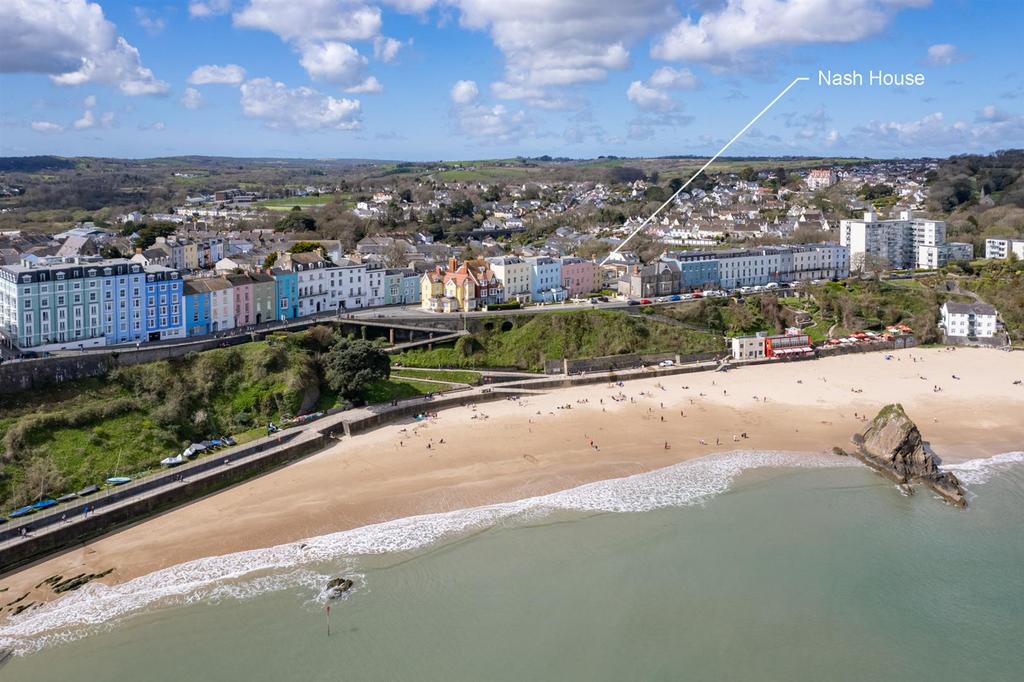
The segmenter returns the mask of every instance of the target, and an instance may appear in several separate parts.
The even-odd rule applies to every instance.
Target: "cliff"
[[[953,473],[940,471],[935,457],[925,446],[918,428],[899,404],[890,404],[882,409],[864,432],[854,436],[853,440],[857,448],[850,453],[903,486],[910,492],[913,482],[924,485],[955,506],[966,507],[966,500],[960,482]]]

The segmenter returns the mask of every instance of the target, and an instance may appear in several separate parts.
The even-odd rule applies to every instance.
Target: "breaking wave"
[[[995,455],[991,457],[974,459],[951,465],[943,465],[941,469],[953,472],[961,482],[968,485],[985,483],[996,473],[1012,465],[1024,462],[1024,451],[1014,451]]]
[[[438,542],[499,525],[520,522],[563,510],[586,512],[637,512],[699,504],[729,489],[736,477],[746,470],[767,467],[817,468],[860,467],[848,458],[775,452],[737,452],[710,456],[627,477],[595,482],[544,496],[462,510],[403,518],[266,548],[204,558],[179,564],[115,585],[89,583],[78,591],[19,615],[0,627],[0,650],[7,648],[24,655],[50,644],[74,640],[151,607],[162,607],[229,599],[244,599],[260,594],[300,587],[323,599],[321,590],[329,576],[317,570],[326,562],[343,562],[354,568],[355,557],[418,550]],[[359,579],[356,590],[365,583]]]

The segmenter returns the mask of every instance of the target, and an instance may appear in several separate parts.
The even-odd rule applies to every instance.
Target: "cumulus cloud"
[[[1012,117],[1007,113],[999,109],[994,105],[986,105],[978,112],[977,121],[993,122],[997,123],[1009,120]]]
[[[733,67],[746,63],[752,51],[773,46],[812,43],[841,43],[857,41],[877,34],[887,27],[895,13],[901,9],[927,6],[931,0],[842,0],[838,3],[834,0],[728,0],[723,6],[704,12],[698,20],[688,17],[681,20],[652,47],[652,56],[660,59],[694,61]]]
[[[482,138],[505,141],[525,134],[526,115],[520,111],[512,111],[500,104],[491,106],[479,102],[479,89],[477,83],[471,80],[460,80],[454,84],[450,91],[450,97],[453,103],[452,114],[459,132],[469,137]]]
[[[244,81],[246,73],[244,68],[235,64],[229,64],[224,66],[214,65],[203,65],[196,68],[191,74],[188,79],[189,83],[195,85],[220,84],[237,85]]]
[[[33,130],[42,133],[58,133],[63,131],[63,126],[54,122],[46,121],[33,121],[30,125]]]
[[[948,121],[943,112],[934,112],[919,119],[907,121],[872,121],[867,124],[856,127],[850,137],[859,144],[873,144],[877,147],[893,149],[912,149],[916,153],[923,149],[937,150],[944,149],[963,151],[1004,144],[1007,139],[1024,139],[1024,117],[1005,115],[997,110],[986,111],[987,107],[980,112],[979,120],[973,125],[962,120]]]
[[[459,80],[452,88],[450,94],[452,100],[455,104],[462,105],[471,103],[478,97],[479,91],[476,81],[471,80]]]
[[[100,5],[82,0],[6,0],[0,3],[0,43],[4,46],[0,53],[0,73],[34,73],[47,74],[55,84],[70,86],[93,82],[114,86],[127,95],[165,94],[169,88],[167,83],[158,79],[151,70],[142,65],[139,51],[118,34],[115,25],[106,19]]]
[[[303,47],[300,62],[311,78],[337,84],[352,86],[359,83],[362,79],[367,60],[354,48],[345,42],[329,41],[324,43],[310,44]]]
[[[72,127],[76,130],[85,130],[99,127],[108,128],[112,126],[114,120],[114,116],[113,112],[106,112],[97,118],[92,110],[86,110],[81,118],[77,119],[72,123]]]
[[[83,101],[84,106],[87,108],[91,108],[95,107],[97,103],[97,99],[95,95],[88,95]]]
[[[233,15],[234,26],[270,31],[292,46],[301,55],[300,62],[311,78],[354,88],[366,80],[363,73],[368,60],[346,41],[371,40],[380,37],[381,21],[381,9],[356,0],[251,0]],[[393,58],[399,48],[390,46],[386,38],[379,48]]]
[[[656,70],[646,82],[636,80],[631,83],[627,90],[627,98],[643,111],[668,112],[677,109],[678,105],[666,90],[694,89],[699,87],[700,83],[696,76],[688,69],[677,69],[665,66]]]
[[[240,86],[242,111],[245,116],[263,121],[269,128],[305,131],[327,129],[352,130],[360,128],[361,105],[358,100],[326,96],[314,89],[306,87],[290,88],[283,83],[267,78],[257,78],[245,82]]]
[[[402,42],[396,39],[390,37],[378,36],[374,41],[374,57],[382,62],[389,63],[395,60],[399,51],[402,46]]]
[[[348,0],[251,0],[232,16],[235,26],[271,31],[286,41],[305,42],[327,40],[368,40],[378,36],[381,26],[381,12],[379,8]]]
[[[229,12],[232,4],[231,0],[194,0],[189,2],[188,9],[190,16],[197,18],[206,18],[225,14]]]
[[[666,66],[656,70],[648,80],[648,84],[652,87],[666,89],[681,89],[685,90],[698,88],[700,84],[699,79],[688,69],[676,69],[672,67]]]
[[[925,63],[932,66],[947,66],[964,61],[965,57],[955,45],[949,44],[935,44],[928,47]]]
[[[385,89],[376,77],[370,76],[360,83],[356,85],[345,88],[345,93],[360,94],[379,94]]]
[[[616,0],[550,0],[544,3],[533,0],[451,0],[461,11],[461,24],[468,28],[488,31],[506,59],[505,78],[491,88],[498,98],[540,100],[551,97],[549,89],[605,80],[609,70],[622,70],[630,65],[628,46],[676,15],[674,3],[669,0],[637,0],[627,3]]]
[[[180,100],[181,105],[185,108],[191,110],[195,110],[201,108],[204,103],[204,99],[200,91],[195,88],[189,87],[184,92]]]
[[[627,98],[641,109],[649,111],[670,111],[676,108],[677,104],[663,91],[645,85],[642,81],[636,80],[631,83],[627,90]]]

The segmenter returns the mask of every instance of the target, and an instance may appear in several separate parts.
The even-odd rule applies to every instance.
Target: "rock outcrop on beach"
[[[893,479],[908,491],[912,491],[911,484],[921,483],[955,506],[966,507],[966,499],[959,481],[953,473],[940,471],[935,457],[924,444],[919,429],[900,404],[890,404],[882,409],[863,433],[853,435],[853,441],[857,447],[850,454],[857,457],[873,468]]]

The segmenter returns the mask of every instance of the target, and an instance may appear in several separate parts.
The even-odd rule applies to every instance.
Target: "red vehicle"
[[[643,305],[648,305],[652,303],[653,302],[649,299],[644,298],[640,300],[640,304]]]
[[[703,293],[698,291],[694,291],[691,295],[693,299],[696,299],[703,298]]]

